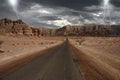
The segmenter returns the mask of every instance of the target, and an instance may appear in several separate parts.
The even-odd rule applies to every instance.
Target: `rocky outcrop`
[[[37,37],[44,36],[51,36],[55,34],[53,32],[54,30],[46,28],[43,28],[31,27],[33,35],[34,36],[39,36]]]
[[[13,21],[9,19],[5,18],[3,19],[1,19],[0,22],[0,34],[5,34],[18,35],[33,36],[38,36],[36,37],[45,36],[120,36],[120,26],[118,25],[112,25],[110,26],[106,25],[102,25],[88,24],[80,26],[81,25],[68,25],[58,29],[51,29],[39,27],[31,27],[29,26],[21,20]]]
[[[110,25],[112,26],[104,25],[97,25],[91,24],[88,24],[80,26],[76,25],[78,26],[73,26],[71,25],[65,26],[61,28],[56,30],[56,34],[59,36],[63,36],[61,35],[65,36],[67,35],[68,36],[120,36],[120,26],[118,25]]]
[[[21,20],[13,21],[9,19],[5,18],[3,19],[1,19],[0,22],[0,34],[11,34],[24,35],[32,35],[32,29],[26,24]]]
[[[36,28],[38,27],[34,28],[36,27],[31,27],[29,26],[21,20],[13,21],[9,19],[6,18],[2,19],[0,21],[0,34],[4,34],[19,35],[34,36],[49,36],[53,34],[51,32],[53,31],[51,29],[43,28]]]

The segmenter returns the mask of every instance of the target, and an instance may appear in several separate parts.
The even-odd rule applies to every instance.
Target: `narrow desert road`
[[[63,44],[57,47],[53,50],[48,53],[47,53],[32,61],[20,68],[2,77],[0,80],[82,80],[82,78],[76,67],[76,66],[73,60],[72,53],[70,52],[72,52],[69,47],[68,40],[66,40]]]

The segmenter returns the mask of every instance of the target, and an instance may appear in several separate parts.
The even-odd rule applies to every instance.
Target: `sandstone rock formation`
[[[24,35],[22,34],[27,35],[31,35],[32,34],[32,30],[31,29],[28,25],[23,22],[22,21],[22,20],[13,21],[9,19],[5,18],[3,19],[1,19],[0,22],[0,34],[15,34]]]
[[[112,26],[104,25],[99,25],[91,24],[87,24],[85,25],[80,26],[78,25],[76,26],[72,25],[68,25],[56,30],[56,35],[60,36],[64,35],[64,36],[68,35],[66,36],[120,36],[120,26],[118,25],[110,25]]]
[[[56,33],[54,33],[55,31],[51,29],[39,27],[31,27],[33,35],[34,36],[39,36],[37,37],[44,36],[52,36]]]
[[[1,19],[0,22],[0,34],[3,34],[1,35],[6,34],[18,35],[33,36],[38,36],[36,37],[45,36],[120,36],[120,26],[118,25],[110,25],[112,26],[104,25],[97,25],[93,24],[77,25],[68,25],[58,29],[51,29],[39,27],[31,27],[25,23],[21,20],[13,21],[9,19],[5,18],[3,19]]]
[[[19,35],[34,36],[50,36],[52,33],[51,34],[52,30],[51,29],[43,28],[36,28],[38,27],[34,28],[36,27],[31,27],[29,26],[21,20],[13,21],[9,19],[5,18],[3,19],[1,19],[0,22],[0,34],[6,34]]]

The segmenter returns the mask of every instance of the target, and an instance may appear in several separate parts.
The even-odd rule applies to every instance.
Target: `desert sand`
[[[74,55],[74,61],[75,61],[78,67],[80,72],[81,72],[84,77],[85,80],[120,80],[120,37],[78,37],[80,38],[73,37],[75,38],[71,38],[70,41],[73,46],[79,50],[73,53],[76,53],[72,55]]]
[[[68,39],[70,43],[69,47],[71,48],[72,56],[73,54],[73,59],[81,75],[83,80],[120,80],[120,42],[120,37],[69,37]],[[42,38],[37,37],[33,37],[17,36],[0,36],[0,66],[3,66],[8,63],[17,59],[34,54],[39,51],[45,50],[51,47],[62,44],[65,40],[65,38],[63,37],[40,37]],[[38,53],[41,55],[43,54]],[[66,51],[65,49],[64,51]],[[70,46],[71,45],[73,46]]]
[[[22,56],[33,54],[38,51],[40,51],[51,47],[57,45],[61,44],[64,40],[64,38],[48,37],[41,38],[37,37],[33,37],[17,36],[12,37],[14,36],[0,36],[0,65],[2,65],[11,60],[18,58]]]

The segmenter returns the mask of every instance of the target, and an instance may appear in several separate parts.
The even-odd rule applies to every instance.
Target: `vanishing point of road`
[[[77,69],[77,68],[73,60],[72,53],[72,52],[69,46],[68,40],[65,41],[65,42],[51,50],[47,53],[46,53],[43,55],[42,55],[26,64],[18,69],[14,70],[15,71],[12,71],[4,76],[1,77],[0,80],[82,80],[82,79],[81,75]]]

